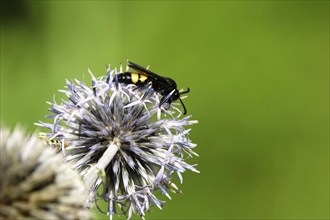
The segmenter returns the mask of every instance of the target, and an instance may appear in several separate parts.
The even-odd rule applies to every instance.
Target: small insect
[[[174,101],[179,100],[183,107],[183,114],[185,115],[187,112],[184,104],[180,97],[180,95],[188,93],[190,91],[189,87],[185,92],[179,92],[176,85],[175,81],[170,78],[164,77],[152,72],[149,70],[139,65],[132,62],[128,61],[128,66],[133,70],[128,72],[118,73],[113,81],[116,81],[120,83],[133,84],[139,87],[143,87],[149,85],[158,93],[163,96],[160,101],[159,107],[166,103],[169,105]]]
[[[62,145],[64,148],[68,147],[68,144],[66,142],[62,142],[62,141],[55,139],[51,139],[50,141],[49,137],[47,137],[44,133],[40,133],[39,136],[40,139],[44,141],[47,145],[53,147],[56,151],[60,151],[62,149]]]

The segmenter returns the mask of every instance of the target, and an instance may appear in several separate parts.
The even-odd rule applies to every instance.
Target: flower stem
[[[119,149],[119,146],[112,142],[111,142],[107,149],[99,160],[95,166],[91,166],[91,167],[86,173],[84,176],[84,178],[86,186],[87,189],[91,189],[99,177],[100,176],[99,171],[104,171],[105,169],[109,164]]]

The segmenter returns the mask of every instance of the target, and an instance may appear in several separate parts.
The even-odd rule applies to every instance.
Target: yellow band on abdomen
[[[138,82],[139,76],[139,74],[135,73],[131,73],[131,79],[134,84],[137,82]]]
[[[143,75],[140,74],[140,78],[139,79],[141,83],[144,83],[147,78],[149,78],[147,76]]]

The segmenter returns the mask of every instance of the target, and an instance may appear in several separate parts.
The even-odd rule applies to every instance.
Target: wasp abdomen
[[[145,75],[139,73],[131,72],[125,72],[123,73],[117,74],[117,78],[119,83],[132,84],[134,84],[138,86],[145,85],[148,81],[148,77]]]

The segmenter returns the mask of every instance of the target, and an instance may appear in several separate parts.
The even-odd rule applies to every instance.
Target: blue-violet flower
[[[53,114],[47,117],[54,119],[52,123],[39,122],[37,125],[50,129],[50,132],[45,134],[49,140],[56,139],[63,143],[62,150],[67,160],[74,162],[74,168],[79,170],[81,175],[90,189],[90,201],[105,200],[108,204],[107,214],[112,218],[112,214],[120,214],[118,207],[129,219],[134,212],[143,217],[153,204],[161,208],[164,202],[155,196],[155,191],[159,190],[170,199],[169,191],[180,192],[178,188],[172,181],[172,177],[175,173],[182,183],[182,174],[187,170],[197,172],[195,165],[191,165],[186,162],[187,157],[197,156],[193,149],[196,145],[189,140],[189,131],[186,127],[195,124],[197,120],[190,120],[191,116],[182,118],[182,114],[177,103],[173,103],[165,108],[159,106],[161,96],[149,86],[141,88],[133,84],[122,84],[113,80],[118,71],[107,66],[107,76],[97,78],[89,71],[92,78],[92,87],[87,86],[84,82],[76,80],[72,82],[66,81],[66,90],[60,90],[69,99],[63,99],[59,104],[54,100],[49,109]],[[97,188],[102,185],[102,192],[97,194]],[[119,73],[123,71],[121,66]],[[126,66],[126,71],[130,70]]]

